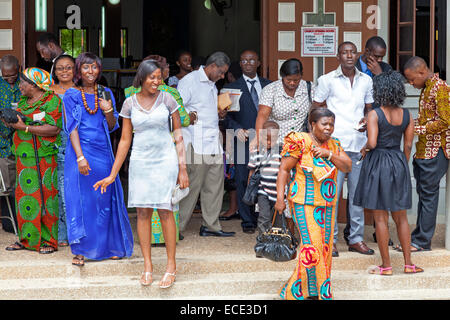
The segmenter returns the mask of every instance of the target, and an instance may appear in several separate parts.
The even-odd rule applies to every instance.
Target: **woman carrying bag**
[[[335,208],[337,198],[336,189],[337,170],[347,172],[351,170],[351,160],[342,149],[338,140],[331,137],[333,133],[335,117],[333,113],[325,108],[316,108],[311,111],[309,117],[309,123],[311,127],[311,133],[304,133],[292,132],[286,136],[283,149],[281,153],[282,159],[277,181],[277,200],[274,207],[276,212],[281,213],[286,209],[285,198],[285,187],[289,180],[288,199],[294,221],[301,237],[301,245],[299,250],[297,267],[290,278],[280,291],[281,298],[291,300],[302,300],[307,298],[325,300],[332,300],[331,281],[331,266]],[[295,174],[291,180],[291,169]]]

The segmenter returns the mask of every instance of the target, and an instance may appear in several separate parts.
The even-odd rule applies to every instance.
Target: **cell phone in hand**
[[[109,101],[113,100],[111,98],[111,93],[109,91],[103,90],[102,93],[102,99],[107,100],[105,101]]]

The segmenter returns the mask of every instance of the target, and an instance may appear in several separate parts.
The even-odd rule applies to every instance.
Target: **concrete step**
[[[143,264],[143,258],[136,256],[118,261],[87,261],[83,268],[76,267],[71,265],[71,256],[67,256],[42,260],[34,260],[36,259],[0,261],[0,279],[27,279],[48,277],[52,278],[76,276],[89,277],[112,275],[132,276],[141,273]],[[189,257],[182,255],[177,256],[177,268],[179,274],[195,274],[245,272],[272,271],[292,271],[296,265],[296,261],[278,263],[265,259],[259,259],[250,254],[227,254],[225,255],[194,255]],[[343,251],[338,258],[334,258],[332,264],[332,270],[366,270],[368,266],[380,264],[380,258],[378,254],[367,256]],[[424,268],[433,268],[450,266],[450,250],[438,249],[428,252],[414,253],[412,258],[415,264]],[[165,268],[166,258],[153,258],[154,272],[163,274]],[[393,266],[403,267],[403,257],[402,253],[391,250],[391,260]]]
[[[73,275],[69,277],[56,278],[16,279],[0,280],[0,299],[40,299],[44,297],[48,299],[100,299],[130,299],[130,297],[139,297],[143,299],[182,299],[188,297],[201,300],[208,293],[207,299],[221,299],[225,297],[238,297],[248,299],[258,296],[262,299],[278,299],[276,294],[292,273],[287,271],[271,271],[267,272],[231,273],[189,274],[179,274],[175,284],[171,289],[161,290],[157,285],[162,275],[155,273],[153,286],[147,287],[142,287],[139,282],[140,275],[130,276],[107,276],[84,277]],[[411,275],[403,274],[400,270],[394,269],[395,276],[387,277],[370,275],[365,271],[339,270],[332,272],[332,282],[336,299],[408,299],[413,296],[417,299],[450,299],[450,267],[445,268],[430,268],[421,274]],[[391,295],[384,295],[385,290]]]

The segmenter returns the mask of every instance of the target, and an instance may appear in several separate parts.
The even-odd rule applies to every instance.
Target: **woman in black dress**
[[[372,110],[368,115],[368,123],[367,128],[368,142],[361,152],[365,158],[362,168],[353,204],[366,208],[373,214],[376,226],[376,235],[383,264],[370,270],[370,274],[387,275],[393,275],[388,244],[389,239],[388,222],[390,211],[397,228],[398,237],[402,247],[408,249],[403,251],[405,263],[404,272],[409,273],[423,272],[423,269],[416,266],[411,262],[410,241],[410,230],[406,210],[411,208],[412,200],[412,189],[408,163],[410,157],[414,133],[414,122],[408,110],[401,107],[406,97],[404,79],[400,73],[392,71],[374,77],[374,90],[373,94],[375,101],[382,107]],[[403,151],[399,148],[403,136]]]

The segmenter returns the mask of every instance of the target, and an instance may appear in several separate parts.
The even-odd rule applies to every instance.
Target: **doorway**
[[[403,67],[409,58],[414,55],[422,57],[433,71],[439,74],[442,79],[446,80],[446,71],[447,65],[446,60],[447,50],[446,46],[447,30],[447,0],[398,0],[391,2],[390,14],[392,23],[390,27],[390,63],[399,71],[403,72]]]

